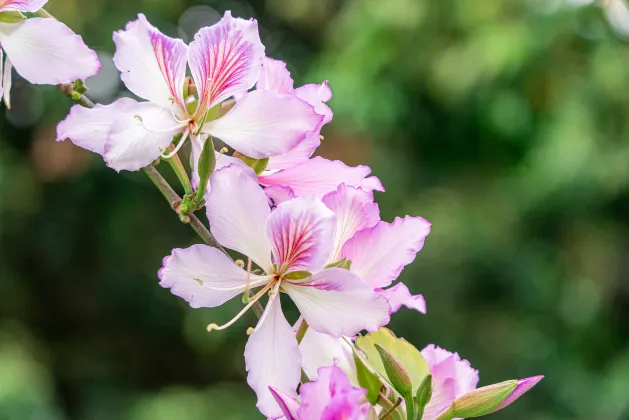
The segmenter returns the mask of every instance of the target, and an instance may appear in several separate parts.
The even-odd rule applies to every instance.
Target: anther
[[[221,154],[225,154],[228,153],[229,149],[226,147],[222,147],[224,148],[221,148],[219,153]]]
[[[249,337],[255,330],[255,328],[251,327],[249,327],[250,328],[247,328],[246,333]]]
[[[239,267],[244,268],[244,264],[245,264],[243,260],[239,259],[235,260],[235,265],[236,263]]]

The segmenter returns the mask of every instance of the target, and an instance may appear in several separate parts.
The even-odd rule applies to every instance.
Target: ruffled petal
[[[115,65],[122,73],[121,77],[127,88],[138,96],[152,102],[167,107],[174,103],[173,98],[184,110],[183,91],[186,69],[188,48],[182,40],[168,37],[162,34],[158,29],[151,25],[143,14],[139,14],[137,20],[128,23],[125,30],[115,32],[113,38],[116,45],[116,52],[114,56]]]
[[[247,272],[238,266],[219,250],[205,245],[194,245],[186,249],[173,249],[172,254],[164,259],[163,266],[159,271],[160,285],[165,288],[169,288],[173,294],[186,300],[192,308],[209,307],[216,307],[244,292],[247,279]],[[256,275],[250,275],[249,280],[253,282],[264,279]],[[233,289],[231,290],[216,290],[218,289]]]
[[[262,70],[256,85],[256,89],[261,90],[266,90],[281,94],[286,94],[291,93],[294,91],[293,87],[294,83],[289,71],[287,70],[285,62],[267,57],[264,57],[262,64]]]
[[[297,196],[312,194],[320,198],[326,194],[335,190],[342,183],[368,191],[385,191],[377,177],[367,177],[371,172],[370,168],[366,166],[349,167],[340,161],[331,161],[317,156],[300,165],[271,174],[263,174],[258,178],[261,184],[267,186],[281,186],[290,187]]]
[[[353,387],[345,373],[335,365],[319,368],[317,380],[302,385],[300,391],[302,403],[298,411],[299,419],[312,419],[333,420],[337,419],[358,420],[366,420],[367,412],[363,406],[366,390]]]
[[[380,221],[379,206],[373,202],[373,193],[364,191],[358,188],[353,187],[341,184],[336,190],[324,196],[322,200],[327,207],[335,213],[336,217],[336,224],[334,234],[334,249],[327,261],[329,263],[334,262],[339,260],[341,249],[344,244],[348,240],[357,232],[365,228],[373,226]]]
[[[353,336],[363,329],[372,332],[387,324],[390,319],[390,308],[386,300],[375,292],[371,287],[350,271],[338,268],[331,268],[323,270],[304,280],[292,282],[286,281],[282,283],[284,291],[288,294],[295,303],[303,317],[315,331],[336,337],[347,336]]]
[[[258,159],[279,155],[287,152],[294,148],[312,131],[317,127],[322,117],[315,112],[312,106],[292,95],[282,95],[267,91],[254,91],[247,94],[235,104],[233,108],[223,116],[204,125],[203,131],[221,139],[231,147],[247,156]]]
[[[350,240],[345,243],[340,256],[351,260],[351,270],[375,288],[382,288],[391,284],[399,275],[403,268],[414,260],[416,255],[422,248],[426,237],[430,231],[430,223],[423,218],[407,216],[403,218],[396,218],[393,223],[381,222],[370,228],[364,229],[356,233]]]
[[[311,380],[316,380],[318,377],[318,369],[327,366],[335,365],[347,373],[350,380],[354,386],[358,386],[357,374],[352,347],[342,338],[338,338],[317,332],[313,329],[309,328],[300,344],[300,349],[302,356],[302,368]]]
[[[105,160],[109,166],[118,171],[123,170],[135,171],[150,164],[161,155],[172,142],[173,136],[182,130],[173,128],[175,122],[170,111],[158,105],[148,102],[138,103],[127,113],[121,115],[113,124],[105,145]]]
[[[274,171],[291,168],[307,162],[321,143],[320,135],[316,132],[309,132],[306,136],[296,147],[287,152],[280,155],[270,157],[266,169],[269,170]]]
[[[78,79],[85,79],[96,74],[100,70],[101,64],[95,52],[87,47],[80,36],[76,34],[64,24],[54,19],[32,18],[21,22],[12,24],[0,23],[0,43],[18,73],[29,82],[35,84],[54,84],[71,83]]]
[[[268,220],[267,229],[273,251],[273,255],[279,272],[284,273],[292,271],[304,271],[316,272],[322,268],[332,248],[332,235],[335,221],[333,213],[319,200],[311,196],[306,196],[282,203],[272,212]]]
[[[41,9],[49,0],[0,0],[0,12],[16,11],[23,12],[28,12],[33,13]]]
[[[377,289],[376,291],[387,299],[391,307],[392,313],[396,313],[403,305],[409,309],[415,310],[423,314],[426,314],[426,303],[424,298],[421,294],[417,295],[412,295],[406,285],[401,282],[390,288],[386,289]]]
[[[68,116],[57,125],[57,141],[62,141],[68,138],[73,144],[98,154],[104,156],[107,136],[111,129],[114,122],[122,115],[132,113],[139,102],[129,98],[122,98],[109,105],[103,105],[97,104],[91,109],[76,105],[72,107]]]
[[[312,105],[317,113],[323,116],[321,123],[317,129],[317,132],[321,130],[322,126],[330,122],[333,117],[333,113],[329,106],[325,104],[332,98],[332,93],[327,81],[324,81],[321,85],[313,84],[308,84],[296,89],[294,93],[296,96]]]
[[[237,251],[249,257],[264,270],[268,273],[272,272],[271,257],[271,246],[266,229],[267,220],[271,212],[265,195],[258,183],[252,170],[235,165],[230,165],[217,171],[211,176],[210,183],[211,191],[206,196],[206,209],[211,231],[219,243],[226,247]]]
[[[228,10],[220,22],[210,27],[202,28],[195,36],[194,41],[190,44],[189,55],[189,64],[200,96],[199,109],[206,110],[239,92],[246,91],[254,86],[258,78],[264,54],[264,47],[260,40],[257,21],[253,19],[247,20],[232,17]]]
[[[275,399],[278,404],[284,415],[286,420],[299,420],[297,412],[299,408],[300,404],[296,399],[286,394],[282,391],[272,387],[268,387],[271,393]]]
[[[282,416],[282,412],[269,388],[280,389],[290,397],[297,397],[296,389],[300,381],[301,373],[301,356],[296,338],[290,325],[283,315],[280,303],[280,293],[275,293],[270,298],[264,313],[255,330],[249,338],[245,348],[246,369],[248,373],[247,382],[256,393],[258,398],[257,408],[269,418],[277,418]]]

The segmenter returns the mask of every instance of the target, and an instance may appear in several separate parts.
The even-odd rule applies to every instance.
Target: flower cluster
[[[114,34],[115,63],[128,90],[143,101],[124,97],[109,105],[75,106],[57,129],[57,140],[70,139],[74,144],[101,155],[108,166],[116,170],[135,171],[166,160],[173,167],[187,193],[177,207],[183,221],[189,221],[188,215],[204,207],[215,243],[173,250],[158,273],[161,285],[196,308],[218,306],[240,295],[245,306],[232,320],[222,325],[210,324],[207,331],[226,329],[252,309],[260,316],[256,325],[247,330],[249,336],[244,355],[249,384],[258,395],[258,408],[267,418],[310,419],[348,419],[395,418],[442,420],[483,415],[504,408],[540,380],[540,376],[476,389],[479,373],[457,355],[429,344],[422,352],[384,328],[402,306],[424,313],[427,307],[422,295],[412,295],[404,283],[396,282],[402,270],[415,259],[432,227],[421,217],[407,216],[388,222],[382,220],[373,193],[385,189],[367,166],[350,167],[341,162],[312,156],[321,142],[321,130],[334,116],[327,103],[333,95],[327,82],[296,87],[284,63],[265,56],[256,21],[234,18],[228,11],[218,23],[200,30],[189,45],[161,33],[142,15]],[[0,0],[0,42],[7,55],[5,75],[13,68],[32,83],[64,84],[75,82],[79,98],[85,90],[79,80],[98,72],[98,58],[67,27],[40,11],[46,0]],[[282,293],[293,301],[301,316],[293,326],[285,317],[281,307]],[[190,142],[190,171],[181,163],[178,153]],[[10,76],[4,76],[4,100],[9,103]],[[237,252],[244,259],[235,261],[224,248]],[[20,12],[37,12],[44,17],[27,18]],[[216,150],[213,142],[220,140],[226,147]]]

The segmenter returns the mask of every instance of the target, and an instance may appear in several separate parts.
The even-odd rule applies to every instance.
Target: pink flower
[[[3,76],[0,85],[0,99],[4,94],[4,101],[10,108],[11,71],[14,66],[16,71],[29,82],[35,84],[48,84],[52,85],[73,82],[78,79],[84,79],[97,73],[100,68],[100,63],[95,52],[87,47],[80,36],[76,34],[64,24],[53,19],[37,18],[28,19],[24,19],[15,23],[0,23],[0,72]],[[36,12],[46,4],[48,0],[0,0],[0,13],[7,12]],[[7,55],[3,68],[2,62],[3,56],[2,49]]]
[[[238,295],[248,292],[249,288],[260,289],[248,304],[233,320],[222,326],[210,325],[209,330],[221,330],[231,325],[269,291],[270,296],[263,315],[249,338],[245,351],[248,382],[258,395],[258,407],[265,415],[272,417],[281,413],[269,390],[269,385],[293,395],[300,380],[301,354],[292,328],[283,315],[280,303],[280,291],[288,294],[313,330],[336,337],[355,334],[363,329],[374,331],[388,323],[390,315],[388,302],[356,275],[341,268],[323,268],[333,249],[335,214],[314,196],[304,196],[281,204],[272,212],[252,170],[235,165],[230,165],[216,172],[211,179],[211,191],[207,196],[206,210],[212,233],[219,243],[248,257],[262,269],[264,274],[259,275],[248,273],[217,249],[202,245],[196,245],[186,249],[176,249],[164,261],[164,265],[159,274],[162,286],[170,288],[172,293],[187,300],[192,307],[215,307]]]
[[[457,353],[453,353],[430,344],[420,352],[428,364],[433,378],[433,392],[431,400],[425,409],[423,419],[426,420],[433,420],[438,418],[440,414],[450,406],[454,400],[475,389],[479,380],[479,375],[477,370],[473,369],[467,360],[462,360]]]
[[[136,170],[147,165],[160,156],[169,157],[178,150],[188,137],[192,138],[194,148],[198,151],[209,134],[219,138],[231,147],[247,156],[258,159],[281,154],[294,148],[319,125],[323,117],[315,112],[312,106],[294,95],[261,90],[246,92],[257,83],[264,54],[256,20],[235,19],[227,11],[222,20],[212,27],[202,28],[188,47],[182,40],[167,37],[149,23],[143,15],[127,25],[126,29],[113,34],[117,49],[114,60],[128,89],[148,102],[139,102],[124,98],[106,106],[98,106],[91,110],[75,107],[58,128],[58,141],[69,137],[75,144],[102,155],[109,166],[117,170]],[[225,100],[234,96],[239,96],[237,103],[225,114],[219,117],[215,110]],[[185,85],[186,70],[189,65],[198,93],[198,98],[189,94]],[[167,155],[162,155],[176,134],[183,134],[175,151]]]
[[[278,389],[270,388],[272,394],[276,400],[287,420],[335,420],[339,419],[350,420],[368,420],[371,406],[365,399],[366,390],[352,386],[345,372],[335,366],[323,367],[318,370],[318,379],[303,385],[300,390],[301,403]]]
[[[277,204],[295,197],[311,194],[321,198],[326,194],[333,191],[342,183],[350,186],[359,187],[366,191],[385,191],[378,177],[370,176],[371,170],[368,166],[350,167],[340,161],[331,161],[320,157],[310,158],[321,142],[320,133],[323,126],[332,120],[332,110],[325,104],[332,98],[332,93],[326,80],[321,85],[309,84],[295,89],[290,75],[284,62],[266,57],[263,61],[261,76],[257,84],[257,89],[293,95],[311,104],[317,113],[324,118],[314,131],[310,132],[302,142],[290,151],[270,158],[266,170],[259,177],[260,184],[264,185],[266,194]]]

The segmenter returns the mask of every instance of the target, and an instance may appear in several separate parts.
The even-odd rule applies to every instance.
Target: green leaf
[[[343,269],[350,270],[351,261],[345,258],[344,259],[331,263],[325,266],[324,268],[341,268]]]
[[[292,271],[294,272],[290,272],[285,275],[284,276],[285,279],[290,280],[303,280],[312,276],[312,273],[308,271]]]
[[[210,177],[214,171],[216,166],[216,158],[213,141],[211,136],[205,141],[198,163],[198,173],[200,178],[200,182],[195,197],[196,201],[200,201],[203,197]]]
[[[413,393],[416,393],[425,378],[429,373],[429,367],[419,351],[412,345],[402,338],[397,338],[388,328],[382,328],[376,332],[356,339],[356,346],[361,349],[365,356],[367,365],[374,371],[378,372],[386,378],[387,374],[375,344],[378,344],[394,357],[405,370],[410,378],[412,385]]]
[[[23,21],[27,19],[27,17],[20,12],[18,11],[8,11],[6,12],[1,12],[0,15],[0,22],[5,23],[18,23]]]
[[[257,175],[260,175],[266,168],[270,158],[258,159],[251,158],[241,154],[239,158],[254,170]]]
[[[432,375],[427,375],[417,391],[415,399],[415,420],[421,420],[426,406],[430,402],[432,395]]]
[[[464,418],[477,417],[489,414],[496,410],[513,392],[516,388],[518,383],[517,379],[504,382],[483,387],[470,392],[456,399],[451,406],[451,410],[453,418]]]
[[[380,389],[382,388],[382,384],[378,376],[371,372],[365,365],[360,358],[358,358],[354,353],[354,359],[357,371],[357,375],[359,386],[367,390],[367,394],[366,399],[373,405],[375,405],[379,395]]]

